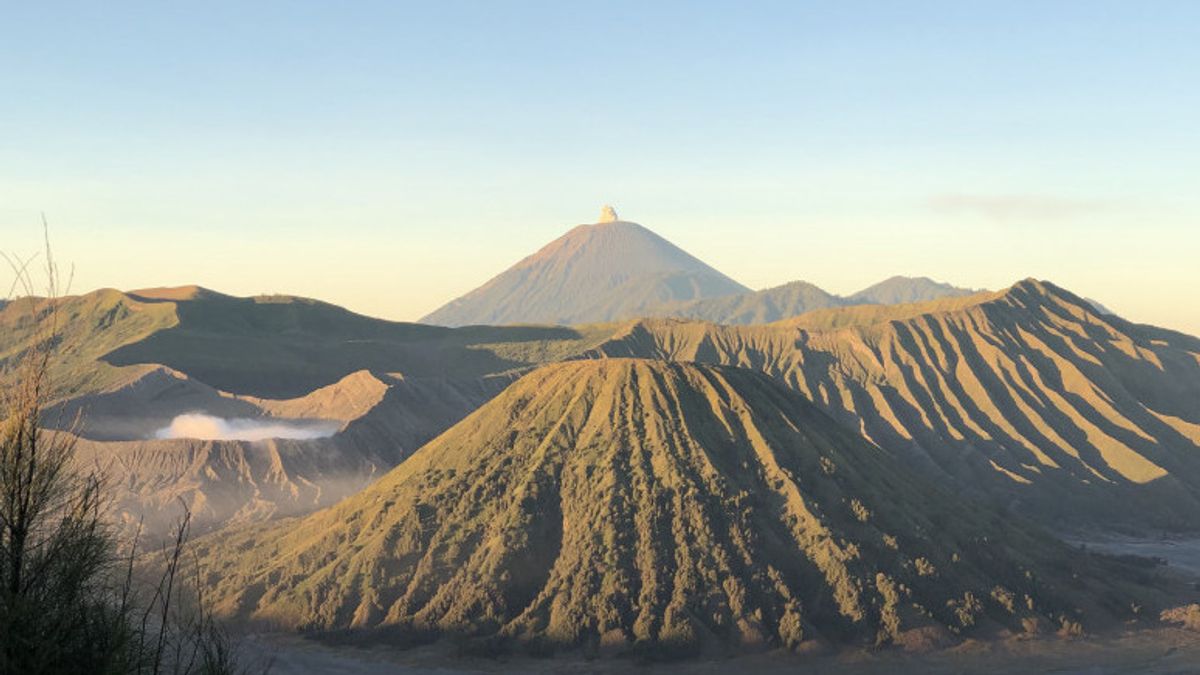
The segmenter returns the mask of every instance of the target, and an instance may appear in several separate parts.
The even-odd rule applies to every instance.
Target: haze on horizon
[[[323,5],[222,2],[193,7],[146,4],[121,11],[89,3],[13,6],[0,30],[5,133],[0,148],[0,250],[25,254],[38,250],[44,211],[59,258],[76,265],[75,290],[197,284],[236,294],[279,292],[315,297],[384,318],[413,320],[469,290],[612,203],[624,218],[644,225],[742,284],[758,289],[800,279],[846,294],[894,274],[925,275],[962,286],[1000,288],[1028,276],[1052,280],[1133,320],[1200,334],[1200,220],[1199,45],[1200,6],[1187,2],[1157,2],[1152,10],[1117,2],[826,4],[615,3],[601,7],[542,2]]]

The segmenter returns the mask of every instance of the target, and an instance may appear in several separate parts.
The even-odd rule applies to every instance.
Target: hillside
[[[541,363],[579,353],[612,334],[614,326],[449,329],[371,319],[325,303],[288,296],[237,298],[194,286],[124,292],[106,290],[57,300],[62,336],[51,373],[54,402],[44,414],[50,428],[71,429],[82,437],[82,462],[101,465],[110,475],[118,517],[130,524],[145,516],[148,535],[160,534],[178,514],[178,499],[192,507],[197,531],[220,524],[309,512],[334,502],[368,483],[499,392],[519,373]],[[335,429],[332,437],[260,441],[208,437],[159,438],[159,433],[184,414],[208,415],[212,425],[262,428],[297,427]],[[51,305],[38,299],[15,301],[0,309],[0,367],[23,354],[35,338],[31,312],[47,313]]]
[[[391,627],[397,639],[455,634],[553,646],[681,652],[849,642],[934,642],[970,635],[1058,628],[1067,621],[1096,626],[1129,616],[1129,602],[1161,602],[1155,591],[1124,581],[1130,569],[1079,554],[1016,521],[968,503],[912,475],[900,462],[840,427],[801,397],[760,374],[740,369],[621,359],[548,365],[526,376],[363,492],[304,519],[221,533],[197,543],[221,612],[307,629]]]
[[[153,435],[182,413],[203,412],[217,417],[332,422],[339,429],[333,438],[311,440],[361,486],[494,396],[516,376],[541,364],[584,356],[632,356],[746,366],[766,372],[806,396],[838,421],[955,489],[980,493],[1052,526],[1090,525],[1194,529],[1200,509],[1200,380],[1197,339],[1123,321],[1050,284],[1026,281],[1004,291],[905,305],[869,305],[820,309],[768,325],[722,327],[698,322],[655,320],[573,327],[473,327],[453,329],[375,320],[323,303],[291,297],[237,298],[194,287],[135,292],[101,291],[60,301],[65,333],[54,374],[60,402],[47,417],[51,426],[67,426],[80,410],[89,444],[117,443],[98,452],[125,459],[135,441],[156,457],[121,470],[121,485],[139,486],[128,496],[131,516],[173,494],[211,500],[211,524],[243,507],[236,499],[260,499],[261,453],[243,441],[228,441],[217,454],[197,451],[187,440],[158,442]],[[0,310],[0,359],[12,359],[29,345],[28,305],[20,300]],[[310,476],[313,465],[285,460],[279,461],[291,494],[300,494],[334,474],[333,464]],[[334,491],[327,490],[287,513],[301,513],[331,502]],[[213,462],[245,467],[233,483]]]
[[[623,334],[597,347],[593,356],[631,356],[744,366],[765,372],[804,395],[844,425],[898,455],[931,478],[965,492],[979,492],[1053,526],[1088,524],[1195,528],[1200,514],[1200,339],[1097,313],[1088,302],[1049,283],[1027,280],[1003,291],[913,305],[855,307],[818,311],[767,326],[725,327],[679,321],[649,320],[629,324]]]
[[[976,292],[923,278],[894,277],[862,291],[846,297],[831,294],[808,282],[798,281],[763,290],[688,301],[667,303],[642,310],[641,317],[656,318],[681,318],[727,325],[749,325],[770,323],[812,312],[861,305],[894,305],[969,296]]]
[[[847,304],[883,304],[887,305],[917,303],[947,298],[971,295],[977,291],[957,287],[950,284],[935,281],[927,277],[915,277],[895,276],[846,297]]]
[[[597,224],[580,225],[472,291],[422,318],[422,323],[445,326],[527,324],[580,324],[650,317],[678,317],[723,324],[762,324],[796,316],[812,310],[862,304],[897,304],[968,295],[973,292],[923,277],[893,277],[845,298],[831,294],[810,283],[797,281],[758,291],[749,290],[640,225],[619,220],[611,207],[605,207]]]
[[[528,367],[586,348],[609,336],[614,326],[546,327],[478,327],[454,329],[370,318],[321,301],[289,296],[234,297],[194,286],[126,292],[104,289],[55,301],[61,333],[51,375],[57,399],[101,393],[126,386],[161,365],[221,391],[265,398],[298,398],[361,370],[413,377],[475,378]],[[35,338],[33,316],[46,316],[51,309],[47,299],[21,299],[0,306],[0,368],[27,351]]]
[[[666,303],[748,292],[745,288],[644,227],[634,223],[618,220],[615,213],[607,207],[597,224],[580,225],[476,289],[422,318],[423,323],[451,326],[516,324],[520,323],[569,324],[601,322],[641,315],[645,309]]]
[[[55,306],[60,334],[59,349],[51,365],[50,378],[55,388],[53,397],[66,397],[94,392],[128,383],[148,370],[147,368],[116,368],[102,360],[105,355],[122,346],[140,341],[157,332],[170,329],[178,323],[178,318],[170,305],[139,302],[118,291],[105,289],[84,295],[62,298]],[[49,301],[41,298],[21,298],[0,306],[0,369],[17,360],[42,336],[37,332],[43,329],[40,318],[48,315],[52,309]]]
[[[776,287],[752,292],[684,302],[669,303],[645,310],[644,317],[676,317],[722,324],[757,324],[768,323],[805,313],[811,310],[842,306],[844,299],[826,292],[813,284],[797,281]]]
[[[232,297],[209,292],[188,300],[167,301],[126,299],[134,307],[167,305],[175,318],[173,325],[105,353],[102,360],[112,365],[163,364],[224,391],[270,398],[299,397],[360,370],[400,374],[406,377],[474,378],[535,365],[547,350],[598,341],[612,330],[600,325],[576,329],[557,327],[477,327],[458,330],[420,324],[387,321],[359,315],[337,306],[309,299],[286,296]]]

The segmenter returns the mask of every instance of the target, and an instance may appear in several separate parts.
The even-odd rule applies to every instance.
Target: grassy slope
[[[361,370],[412,378],[475,379],[570,356],[597,344],[612,334],[615,324],[571,328],[536,326],[446,328],[373,319],[325,303],[287,296],[236,298],[200,289],[155,289],[131,295],[108,289],[60,300],[61,345],[53,374],[58,396],[77,396],[105,391],[129,383],[155,365],[165,365],[226,392],[283,399],[301,396]],[[35,313],[47,312],[46,300],[20,300],[0,306],[0,365],[13,362],[32,345]]]
[[[299,396],[360,370],[398,374],[405,377],[474,378],[529,366],[600,341],[607,335],[603,327],[579,330],[557,327],[473,327],[454,329],[368,318],[326,303],[291,297],[219,298],[177,303],[178,325],[112,351],[104,360],[117,365],[160,362],[222,390],[264,397],[281,398]]]
[[[60,403],[47,412],[51,424],[70,423],[83,411],[86,459],[107,466],[118,489],[117,514],[133,522],[145,513],[151,535],[170,525],[178,497],[192,506],[199,531],[222,522],[246,522],[274,515],[310,512],[362,486],[495,395],[520,371],[540,362],[565,358],[599,342],[613,333],[615,326],[568,328],[532,327],[449,329],[371,319],[322,302],[288,297],[237,298],[194,287],[140,290],[129,294],[108,289],[59,301],[62,340],[52,374]],[[346,424],[336,438],[302,442],[245,443],[149,440],[102,442],[123,439],[144,439],[177,414],[197,410],[233,417],[277,416],[334,418]],[[19,301],[0,308],[0,362],[12,362],[31,345],[34,313],[47,310],[45,301]],[[244,395],[236,400],[208,386]],[[184,374],[158,369],[160,363]]]
[[[102,357],[113,350],[175,326],[178,322],[173,306],[166,304],[150,304],[138,301],[118,291],[106,289],[82,296],[73,296],[57,301],[58,322],[61,329],[61,337],[51,373],[52,382],[56,385],[55,397],[66,397],[106,390],[130,381],[147,368],[122,368],[103,362]],[[47,300],[25,298],[0,306],[0,366],[14,363],[34,344],[40,324],[37,317],[43,317],[52,310]]]
[[[401,635],[458,633],[535,643],[621,649],[632,646],[672,650],[721,645],[736,649],[833,641],[892,642],[1014,632],[1078,621],[1094,626],[1130,616],[1130,604],[1163,601],[1153,590],[1123,580],[1131,569],[1078,554],[1007,516],[968,503],[917,477],[888,454],[840,427],[801,397],[767,377],[741,369],[617,359],[552,365],[535,370],[360,494],[306,518],[208,537],[197,544],[220,607],[227,613],[315,629],[398,627]]]

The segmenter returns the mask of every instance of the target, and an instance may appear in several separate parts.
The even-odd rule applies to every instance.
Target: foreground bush
[[[35,299],[27,265],[8,258],[25,296],[17,301],[28,304],[28,320],[39,338],[25,352],[0,357],[0,674],[107,673],[238,673],[235,651],[223,631],[206,612],[198,577],[187,564],[188,514],[181,518],[173,540],[165,543],[157,555],[139,552],[139,541],[120,542],[108,524],[106,494],[102,468],[82,469],[76,463],[74,434],[46,429],[42,417],[51,389],[48,375],[59,347],[58,276],[47,246],[45,271],[49,280],[46,297]],[[149,582],[139,579],[135,571],[147,557],[158,571]]]

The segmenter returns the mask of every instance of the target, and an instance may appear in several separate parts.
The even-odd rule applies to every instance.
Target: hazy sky
[[[1050,279],[1134,319],[1200,333],[1200,2],[684,2],[8,3],[0,27],[0,250],[36,251],[40,211],[48,216],[59,256],[76,264],[75,290],[198,283],[236,294],[283,292],[318,297],[387,318],[414,319],[482,282],[609,203],[739,281],[757,288],[803,278],[835,292],[849,292],[893,274],[926,275],[965,286],[998,288],[1028,276]]]

